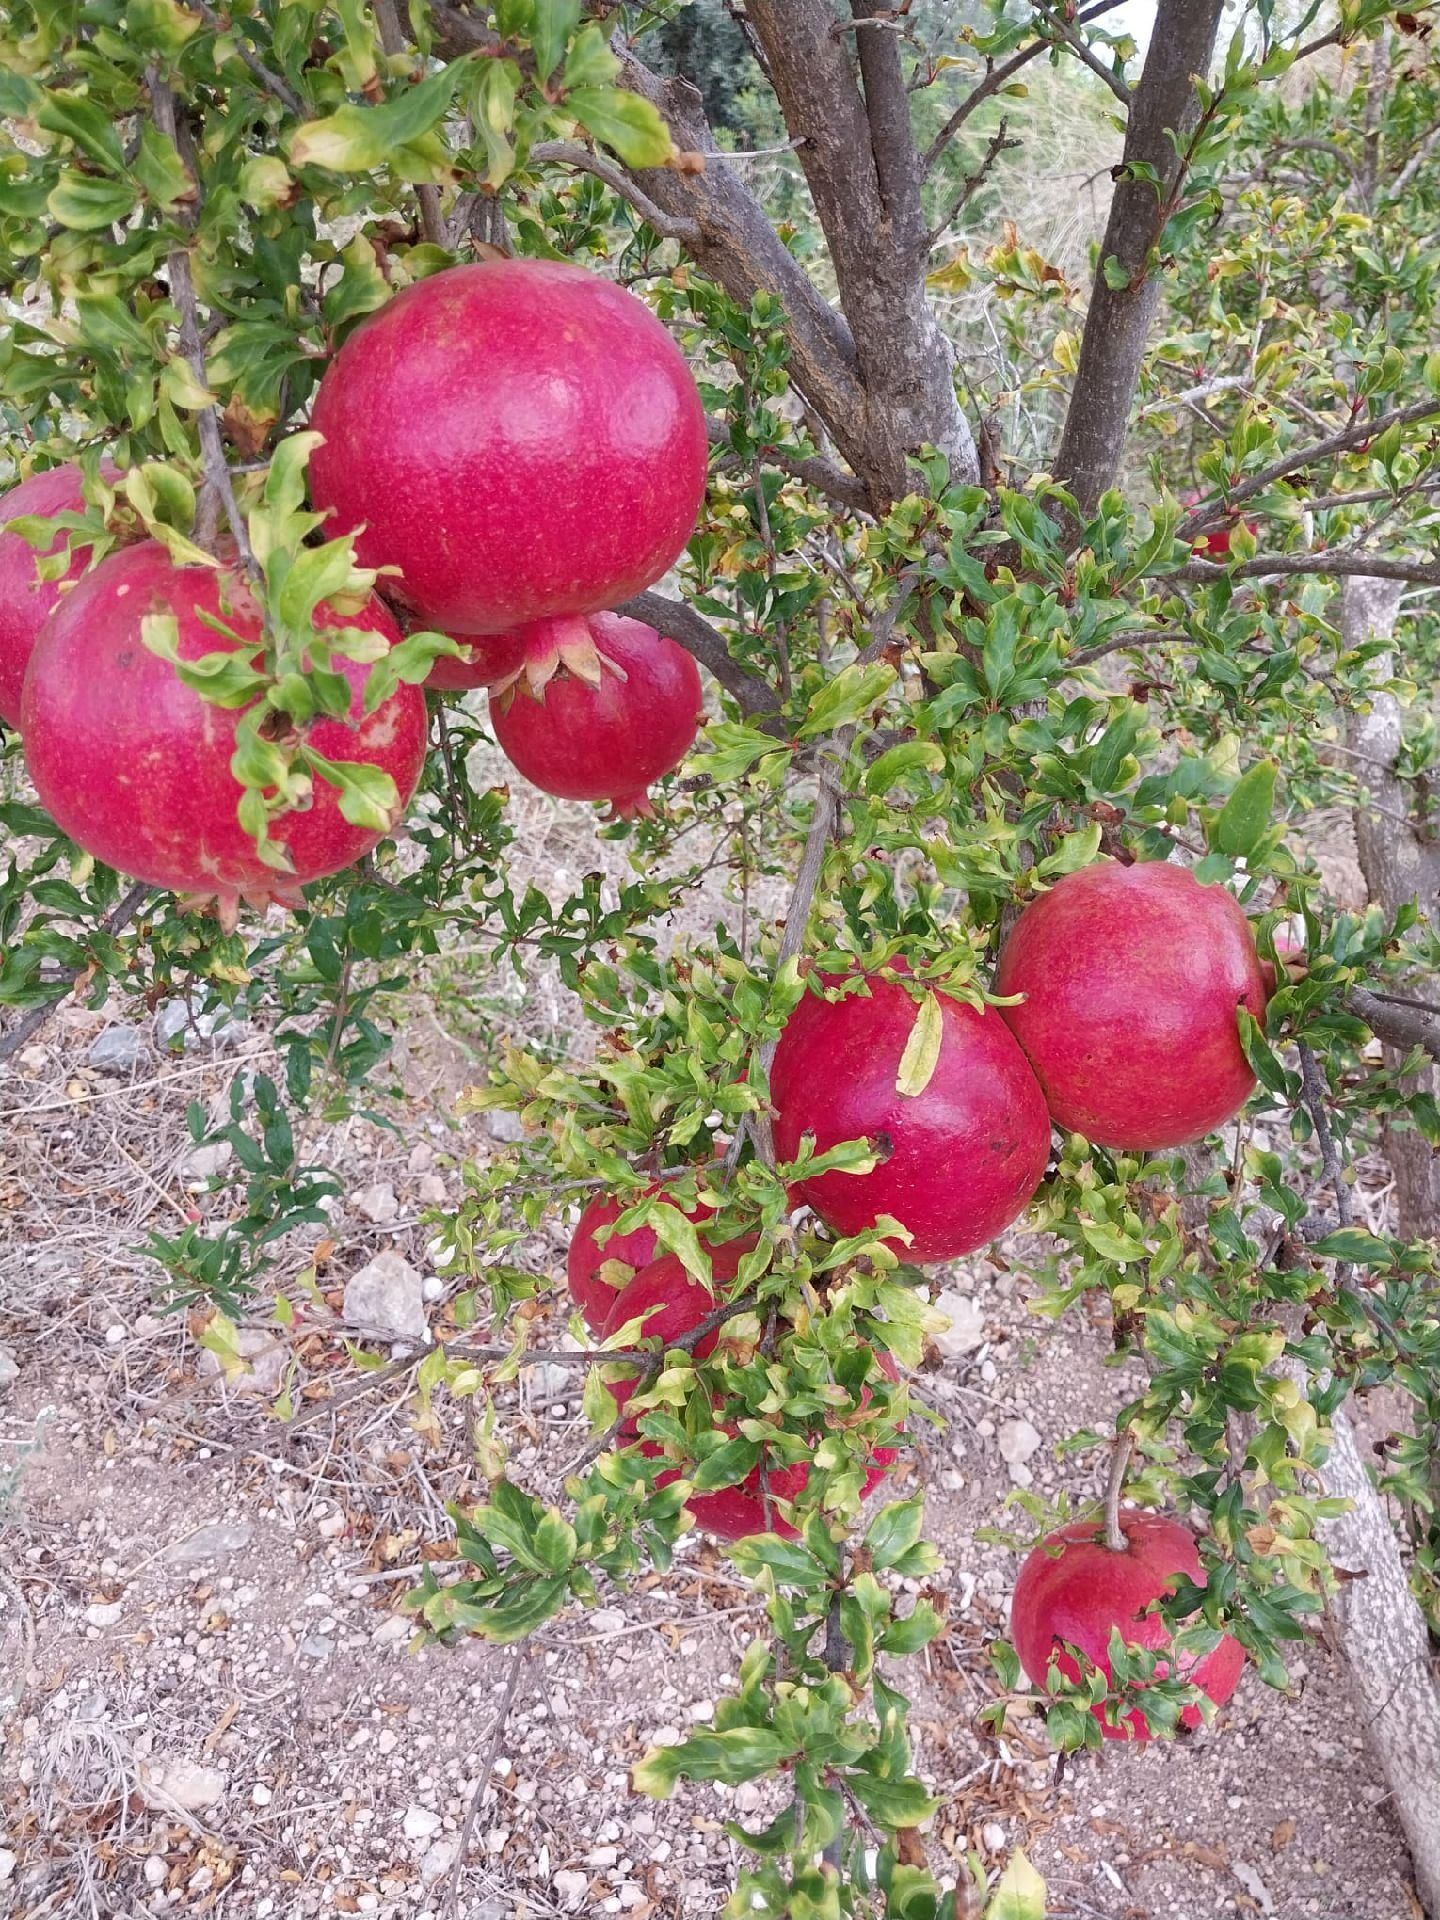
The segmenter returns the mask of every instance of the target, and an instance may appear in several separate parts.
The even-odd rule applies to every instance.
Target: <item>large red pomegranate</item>
[[[1023,911],[1002,952],[996,978],[997,994],[1027,996],[1021,1004],[1003,1008],[1004,1017],[1027,1053],[1057,1124],[1107,1148],[1157,1150],[1190,1143],[1232,1118],[1253,1089],[1254,1078],[1240,1043],[1236,1010],[1242,1004],[1260,1018],[1267,994],[1249,923],[1235,898],[1219,885],[1202,885],[1185,869],[1162,862],[1125,865],[1106,861],[1065,876]]]
[[[37,634],[62,595],[62,582],[40,580],[36,562],[60,548],[67,537],[62,531],[41,551],[14,533],[0,533],[0,720],[13,727],[19,727],[23,679]],[[76,463],[66,463],[33,475],[0,498],[0,525],[26,516],[47,517],[85,510],[82,470]],[[88,564],[89,549],[81,549],[73,555],[65,580],[75,579]],[[107,480],[116,477],[117,469],[103,462],[101,472]]]
[[[1060,1644],[1069,1643],[1110,1680],[1108,1648],[1112,1628],[1119,1628],[1127,1645],[1155,1651],[1170,1646],[1170,1627],[1159,1613],[1147,1611],[1181,1573],[1203,1587],[1206,1577],[1193,1535],[1180,1523],[1153,1513],[1123,1514],[1119,1523],[1128,1543],[1123,1553],[1107,1547],[1101,1521],[1071,1523],[1048,1536],[1025,1560],[1012,1599],[1011,1638],[1031,1684],[1044,1689],[1052,1662],[1071,1683],[1081,1680],[1081,1666]],[[1244,1663],[1244,1649],[1229,1635],[1200,1660],[1182,1660],[1180,1673],[1220,1706],[1235,1692]],[[1116,1726],[1107,1723],[1103,1704],[1093,1709],[1107,1739],[1149,1740],[1151,1731],[1140,1709],[1129,1710]],[[1201,1724],[1201,1710],[1193,1705],[1182,1710],[1182,1723],[1190,1728]],[[1163,1664],[1156,1669],[1162,1679],[1169,1671]]]
[[[330,532],[361,528],[356,549],[364,566],[398,565],[402,573],[386,590],[436,628],[457,633],[494,633],[540,618],[609,608],[659,579],[685,549],[703,498],[708,455],[703,410],[693,378],[668,332],[639,300],[610,282],[569,263],[519,259],[456,266],[406,288],[353,331],[328,369],[316,397],[311,424],[326,437],[309,464],[314,503],[336,513]]]
[[[1049,1154],[1050,1126],[1042,1093],[1020,1049],[993,1008],[981,1011],[938,992],[942,1029],[939,1057],[929,1083],[920,1094],[902,1095],[895,1084],[918,1004],[900,981],[874,976],[865,992],[832,1002],[811,993],[793,1010],[779,1039],[770,1078],[776,1152],[783,1161],[795,1158],[807,1133],[822,1151],[852,1139],[869,1138],[880,1157],[873,1171],[860,1176],[836,1170],[798,1183],[795,1192],[836,1232],[847,1237],[872,1227],[881,1214],[890,1214],[913,1235],[903,1257],[923,1263],[957,1258],[990,1242],[1020,1215],[1037,1189]]]
[[[647,1335],[656,1335],[671,1344],[681,1339],[715,1310],[716,1298],[689,1275],[675,1256],[665,1254],[643,1270],[618,1296],[604,1331],[608,1336],[644,1312]],[[761,1474],[758,1464],[742,1482],[727,1488],[693,1494],[686,1504],[697,1525],[721,1540],[735,1540],[768,1530]],[[809,1482],[808,1461],[770,1467],[767,1478],[772,1502],[795,1500]],[[716,1280],[732,1280],[742,1255],[754,1242],[732,1242],[714,1252],[712,1263]],[[861,1493],[867,1498],[898,1458],[894,1448],[875,1448]],[[624,1408],[638,1381],[622,1381],[608,1385],[620,1410]],[[721,1336],[718,1329],[706,1334],[693,1351],[702,1361],[713,1352]],[[768,1529],[793,1539],[797,1532],[772,1507]],[[899,1377],[893,1358],[882,1350],[876,1358],[881,1371],[892,1381]],[[683,1476],[677,1467],[659,1474],[656,1486],[665,1486]],[[621,1441],[634,1441],[638,1424],[632,1419],[621,1426]],[[640,1450],[654,1458],[662,1449],[643,1439]],[[868,1387],[862,1391],[861,1407],[871,1399]]]
[[[635,1192],[626,1196],[596,1195],[582,1211],[567,1253],[568,1288],[588,1327],[601,1332],[615,1304],[618,1292],[660,1256],[661,1249],[655,1229],[642,1224],[623,1234],[611,1232],[602,1242],[597,1236],[642,1196]],[[696,1223],[710,1217],[713,1210],[702,1202],[685,1216]],[[665,1191],[665,1182],[655,1182],[645,1190],[644,1198]]]
[[[383,835],[343,819],[337,788],[317,776],[310,808],[278,816],[270,833],[288,852],[294,872],[280,873],[262,863],[235,812],[243,791],[230,770],[238,713],[208,703],[181,683],[170,663],[144,645],[141,622],[150,614],[170,614],[178,621],[180,657],[194,659],[228,644],[201,616],[216,617],[259,650],[261,618],[244,580],[232,570],[174,566],[162,545],[146,542],[108,556],[67,594],[40,633],[26,677],[22,709],[26,759],[38,793],[59,826],[96,858],[142,881],[234,908],[236,899],[296,901],[301,885],[358,861]],[[360,719],[366,666],[338,661],[353,690],[352,724],[319,718],[306,729],[305,741],[329,759],[362,762],[392,775],[402,810],[419,780],[427,741],[424,700],[419,688],[401,686],[371,717]],[[394,645],[399,632],[384,605],[373,596],[363,611],[333,621],[381,632]]]
[[[693,743],[701,720],[703,696],[697,667],[685,649],[646,625],[608,612],[534,623],[525,630],[525,665],[510,685],[492,692],[489,711],[498,743],[520,773],[542,790],[566,799],[610,802],[618,819],[651,813],[647,787],[680,764]]]

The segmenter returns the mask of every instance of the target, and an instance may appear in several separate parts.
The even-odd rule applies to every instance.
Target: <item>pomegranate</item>
[[[675,1256],[665,1255],[648,1266],[619,1294],[604,1332],[611,1334],[649,1308],[645,1330],[670,1343],[680,1340],[714,1310],[717,1300],[688,1274]],[[760,1468],[758,1464],[741,1483],[727,1488],[693,1494],[686,1504],[697,1525],[721,1540],[735,1540],[769,1530],[793,1539],[797,1530],[772,1510],[768,1529]],[[809,1482],[809,1462],[802,1461],[769,1468],[768,1483],[772,1502],[795,1500]],[[715,1279],[733,1279],[741,1257],[753,1241],[729,1243],[713,1253]],[[868,1498],[898,1456],[894,1448],[875,1448],[861,1493]],[[718,1329],[705,1335],[693,1350],[698,1360],[712,1354],[721,1335]],[[620,1410],[635,1390],[636,1380],[609,1384]],[[876,1362],[890,1381],[899,1376],[891,1355],[881,1351]],[[681,1468],[662,1471],[655,1484],[660,1488],[682,1477]],[[622,1442],[637,1438],[638,1424],[630,1419],[620,1429]],[[658,1458],[663,1449],[647,1439],[640,1439],[641,1452]],[[861,1392],[861,1408],[869,1404],[870,1393],[867,1387]]]
[[[1226,524],[1201,535],[1192,542],[1191,551],[1195,556],[1218,561],[1228,556],[1234,527],[1240,517],[1237,510]],[[1182,503],[1190,512],[1205,503],[1205,496],[1195,490],[1182,496]],[[1242,523],[1253,538],[1258,535],[1258,522],[1247,518]]]
[[[776,1152],[783,1161],[795,1158],[807,1133],[821,1151],[852,1139],[869,1138],[880,1157],[868,1175],[832,1171],[798,1183],[794,1193],[840,1235],[860,1234],[888,1213],[913,1235],[909,1246],[896,1242],[904,1257],[921,1262],[955,1259],[991,1241],[1020,1215],[1039,1186],[1049,1152],[1050,1129],[1044,1099],[1024,1056],[994,1009],[978,1011],[939,992],[942,1032],[938,1062],[927,1086],[916,1096],[897,1093],[897,1073],[917,1016],[917,1004],[902,982],[874,976],[865,992],[833,1003],[811,993],[793,1010],[779,1039],[770,1078]]]
[[[69,536],[61,532],[41,551],[14,533],[0,533],[0,719],[13,728],[19,726],[24,674],[40,628],[62,595],[62,582],[39,580],[36,564],[41,557],[54,553]],[[0,524],[28,516],[47,517],[86,509],[80,465],[68,463],[32,475],[0,498]],[[77,579],[89,561],[89,549],[83,548],[73,555],[65,580]],[[100,469],[107,480],[113,480],[119,471],[107,462]]]
[[[1012,1600],[1011,1637],[1026,1674],[1034,1685],[1043,1689],[1052,1663],[1071,1683],[1081,1680],[1081,1665],[1060,1646],[1068,1642],[1109,1679],[1108,1645],[1112,1628],[1119,1627],[1127,1645],[1155,1651],[1170,1646],[1170,1628],[1160,1613],[1147,1611],[1181,1573],[1203,1587],[1206,1578],[1193,1535],[1182,1524],[1157,1514],[1137,1513],[1120,1516],[1128,1547],[1122,1553],[1106,1546],[1101,1521],[1071,1523],[1053,1533],[1026,1557]],[[1180,1676],[1199,1687],[1219,1706],[1234,1694],[1244,1663],[1244,1651],[1229,1635],[1205,1657],[1181,1660]],[[1129,1710],[1116,1725],[1108,1724],[1104,1703],[1092,1709],[1107,1740],[1149,1740],[1150,1728],[1140,1709]],[[1181,1714],[1182,1725],[1193,1728],[1202,1722],[1200,1707],[1190,1705]],[[1156,1674],[1168,1677],[1163,1662]]]
[[[567,1278],[570,1293],[591,1331],[601,1332],[615,1303],[618,1291],[659,1257],[662,1251],[654,1227],[641,1225],[623,1234],[612,1233],[602,1242],[596,1237],[642,1196],[633,1193],[625,1197],[597,1196],[585,1206],[571,1240],[567,1256]],[[696,1223],[711,1216],[712,1210],[702,1202],[685,1216]],[[645,1190],[645,1196],[664,1191],[664,1183],[658,1181]]]
[[[226,641],[201,615],[216,617],[259,649],[262,619],[243,578],[228,570],[174,566],[161,544],[145,542],[108,556],[67,594],[40,633],[25,682],[22,717],[27,762],[40,798],[64,832],[105,863],[151,884],[217,902],[228,915],[238,900],[296,902],[303,884],[355,862],[383,836],[343,819],[337,789],[317,776],[310,808],[283,814],[271,823],[271,835],[289,854],[294,872],[282,874],[263,864],[235,812],[243,790],[230,770],[238,713],[202,701],[141,638],[144,616],[169,613],[178,621],[180,656],[186,660],[224,649]],[[330,759],[362,762],[391,774],[403,809],[419,780],[426,746],[425,702],[419,688],[402,686],[369,718],[360,718],[366,666],[336,660],[353,690],[350,723],[318,718],[305,729],[305,742]],[[399,633],[383,603],[373,597],[359,615],[321,616],[380,632],[394,645]]]
[[[514,675],[522,667],[525,656],[525,644],[522,631],[484,636],[451,635],[462,648],[462,657],[439,656],[433,662],[424,685],[435,691],[458,692],[491,688]]]
[[[702,688],[694,660],[676,643],[643,624],[608,612],[590,616],[542,621],[525,628],[525,666],[509,685],[492,691],[489,710],[497,742],[521,774],[543,790],[564,799],[611,802],[613,818],[650,815],[647,787],[681,763],[696,737],[702,710]]]
[[[321,380],[311,424],[326,437],[309,464],[314,504],[336,515],[330,532],[361,529],[356,549],[363,565],[401,569],[389,592],[429,624],[459,634],[496,633],[536,619],[608,608],[661,578],[686,547],[704,495],[708,447],[701,399],[685,361],[664,327],[638,299],[606,280],[568,263],[520,259],[455,266],[404,289],[350,335]]]
[[[1056,1123],[1102,1146],[1153,1151],[1193,1142],[1234,1116],[1249,1095],[1255,1080],[1241,1047],[1236,1012],[1243,1003],[1258,1019],[1267,996],[1250,926],[1235,898],[1219,885],[1202,885],[1185,869],[1162,862],[1131,865],[1105,861],[1066,876],[1023,911],[1000,956],[996,992],[1028,996],[1002,1012],[1033,1066]]]

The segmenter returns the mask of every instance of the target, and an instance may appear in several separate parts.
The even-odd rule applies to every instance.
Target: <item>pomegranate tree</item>
[[[908,1230],[911,1242],[897,1244],[907,1258],[921,1262],[955,1259],[990,1242],[1020,1215],[1039,1186],[1049,1153],[1050,1127],[1043,1096],[1026,1059],[997,1013],[935,994],[941,1026],[939,1052],[927,1083],[917,1094],[898,1091],[899,1071],[917,1019],[917,1002],[902,981],[873,976],[864,991],[833,1001],[812,992],[793,1010],[779,1039],[770,1078],[776,1152],[782,1160],[794,1160],[808,1134],[820,1152],[852,1139],[869,1139],[878,1157],[873,1171],[858,1175],[836,1169],[799,1182],[795,1193],[841,1236],[862,1233],[887,1213]]]
[[[19,727],[24,674],[40,628],[61,597],[63,582],[40,579],[37,562],[61,548],[67,536],[60,531],[43,550],[34,547],[17,533],[0,531],[0,720],[13,727]],[[66,463],[33,475],[0,498],[0,525],[28,516],[43,518],[85,510],[82,469],[75,463]],[[75,579],[88,563],[88,549],[74,553],[65,580]],[[112,479],[116,470],[106,464],[101,473]]]
[[[1066,876],[1023,911],[1002,952],[995,983],[998,994],[1026,996],[1002,1011],[1028,1056],[1057,1123],[1103,1147],[1154,1151],[1195,1141],[1235,1115],[1253,1088],[1254,1077],[1240,1043],[1236,1009],[1243,1005],[1259,1019],[1265,1004],[1265,986],[1249,923],[1235,898],[1221,886],[1200,884],[1188,870],[1162,862],[1125,865],[1105,861]]]
[[[567,1253],[567,1279],[570,1293],[588,1326],[597,1333],[604,1328],[620,1290],[660,1256],[662,1250],[654,1227],[639,1225],[623,1233],[612,1232],[600,1238],[636,1200],[664,1191],[661,1182],[647,1188],[644,1195],[597,1195],[583,1209]],[[702,1202],[684,1216],[696,1223],[710,1216],[712,1210]]]
[[[603,1332],[610,1337],[631,1321],[643,1316],[645,1337],[656,1336],[668,1344],[684,1339],[716,1309],[716,1297],[689,1274],[675,1255],[663,1255],[644,1269],[618,1294]],[[794,1538],[796,1530],[772,1509],[767,1519],[766,1485],[772,1502],[795,1500],[809,1482],[810,1462],[800,1461],[768,1467],[763,1485],[759,1463],[735,1486],[694,1493],[686,1503],[698,1526],[718,1538],[731,1541],[770,1530]],[[742,1241],[721,1246],[712,1255],[712,1270],[716,1281],[733,1280],[741,1259],[754,1242]],[[866,1498],[883,1479],[898,1455],[893,1448],[874,1448],[861,1493]],[[609,1390],[622,1412],[639,1383],[639,1376],[610,1383]],[[706,1333],[692,1350],[701,1361],[713,1353],[722,1334],[718,1327]],[[895,1381],[899,1374],[889,1353],[880,1352],[876,1362],[887,1379]],[[638,1438],[638,1422],[630,1417],[621,1426],[621,1444]],[[656,1480],[659,1487],[683,1477],[680,1468],[664,1470]],[[649,1439],[640,1440],[641,1451],[649,1457],[659,1457],[662,1450]],[[861,1390],[861,1410],[870,1404],[869,1388]],[[736,1427],[722,1424],[721,1431],[733,1436]]]
[[[64,597],[37,639],[24,687],[22,721],[27,762],[39,796],[62,830],[99,859],[134,878],[231,908],[237,899],[294,901],[305,883],[350,865],[376,845],[384,833],[345,820],[338,789],[317,776],[309,808],[279,814],[269,829],[292,863],[288,874],[265,864],[236,815],[243,790],[231,769],[239,713],[206,701],[182,682],[170,661],[147,647],[142,629],[148,615],[170,615],[176,623],[181,661],[225,650],[228,643],[208,620],[219,621],[258,654],[262,644],[261,618],[243,577],[228,568],[176,567],[159,543],[145,542],[108,556]],[[303,743],[329,760],[359,762],[390,774],[403,809],[420,778],[426,743],[425,703],[419,689],[402,685],[369,717],[361,717],[366,666],[336,658],[353,691],[350,721],[320,717],[304,728]],[[399,641],[390,612],[373,596],[359,614],[329,617],[330,624],[363,627]],[[316,622],[328,623],[323,603]]]
[[[1152,1652],[1171,1646],[1169,1623],[1153,1608],[1182,1574],[1201,1587],[1206,1576],[1192,1533],[1180,1523],[1153,1513],[1120,1515],[1125,1550],[1108,1547],[1102,1521],[1072,1523],[1051,1534],[1025,1558],[1012,1600],[1011,1639],[1031,1684],[1044,1689],[1052,1664],[1072,1684],[1081,1681],[1082,1667],[1066,1648],[1077,1648],[1087,1666],[1112,1679],[1108,1651],[1112,1629],[1119,1629],[1126,1644]],[[1235,1692],[1244,1663],[1243,1648],[1229,1635],[1201,1659],[1180,1657],[1176,1676],[1200,1687],[1217,1706]],[[1148,1740],[1152,1734],[1143,1712],[1135,1707],[1113,1723],[1103,1702],[1092,1709],[1107,1740]],[[1182,1724],[1192,1728],[1201,1724],[1201,1708],[1190,1704],[1181,1713]],[[1168,1664],[1159,1662],[1155,1677],[1168,1678]]]
[[[455,266],[406,288],[353,331],[327,371],[316,396],[311,425],[326,437],[310,463],[316,508],[334,510],[330,533],[360,529],[356,552],[364,566],[399,568],[386,590],[429,624],[459,634],[495,633],[548,616],[601,611],[655,582],[670,568],[690,538],[704,493],[707,453],[704,415],[694,379],[667,331],[639,300],[605,279],[564,262],[516,259]]]
[[[697,667],[685,649],[641,622],[604,612],[592,616],[540,621],[524,629],[525,663],[509,684],[492,691],[489,709],[497,741],[519,772],[544,791],[566,799],[611,802],[615,818],[649,815],[648,786],[678,766],[693,744],[702,715],[703,695]]]

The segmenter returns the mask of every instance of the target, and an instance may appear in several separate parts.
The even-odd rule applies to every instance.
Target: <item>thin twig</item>
[[[64,1002],[74,985],[88,970],[82,968],[65,974],[64,990],[52,1000],[31,1010],[7,1033],[0,1037],[0,1064],[9,1059],[32,1038]],[[118,933],[126,927],[153,891],[148,885],[138,884],[129,890],[101,922],[99,931],[113,935]]]
[[[480,1773],[460,1830],[457,1854],[451,1869],[440,1920],[452,1920],[457,1910],[460,1885],[476,1819],[492,1786],[494,1770],[508,1717],[515,1703],[521,1679],[527,1667],[528,1654],[526,1644],[522,1641],[514,1649],[509,1673]]]
[[[432,183],[419,183],[416,187],[422,230],[427,241],[442,248],[448,248],[449,237],[441,208],[439,187]],[[395,0],[372,0],[375,19],[384,53],[391,58],[406,54],[408,43],[399,21]]]
[[[1305,1041],[1296,1043],[1302,1078],[1303,1102],[1314,1126],[1321,1153],[1324,1174],[1335,1195],[1337,1217],[1342,1227],[1352,1225],[1353,1217],[1349,1190],[1343,1181],[1339,1153],[1329,1121],[1325,1090],[1312,1049]]]
[[[691,247],[697,247],[702,239],[700,223],[691,217],[669,215],[615,163],[577,142],[565,141],[544,141],[531,146],[529,157],[530,164],[561,164],[592,174],[607,185],[663,237],[673,239]]]
[[[1120,1506],[1126,1474],[1134,1446],[1133,1430],[1127,1426],[1117,1431],[1112,1449],[1104,1498],[1105,1545],[1113,1552],[1128,1552],[1129,1542],[1120,1521]]]
[[[1124,107],[1128,108],[1132,102],[1132,91],[1122,78],[1104,63],[1075,28],[1054,13],[1045,0],[1029,0],[1033,12],[1051,28],[1053,34],[1073,51],[1076,55],[1109,89]]]
[[[1020,147],[1021,140],[1008,138],[1008,118],[1002,118],[977,169],[965,179],[947,211],[927,235],[924,245],[928,257],[993,169],[1003,151]]]
[[[283,77],[270,69],[246,43],[234,22],[224,17],[206,0],[188,0],[190,4],[214,31],[232,35],[237,56],[269,93],[295,115],[303,118],[308,110],[304,102]]]

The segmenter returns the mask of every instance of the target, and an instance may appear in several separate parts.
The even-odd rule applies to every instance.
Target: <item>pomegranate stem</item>
[[[1112,1551],[1123,1552],[1128,1550],[1128,1540],[1120,1524],[1120,1505],[1124,1482],[1134,1445],[1133,1432],[1127,1427],[1117,1432],[1113,1445],[1104,1499],[1105,1544]]]

